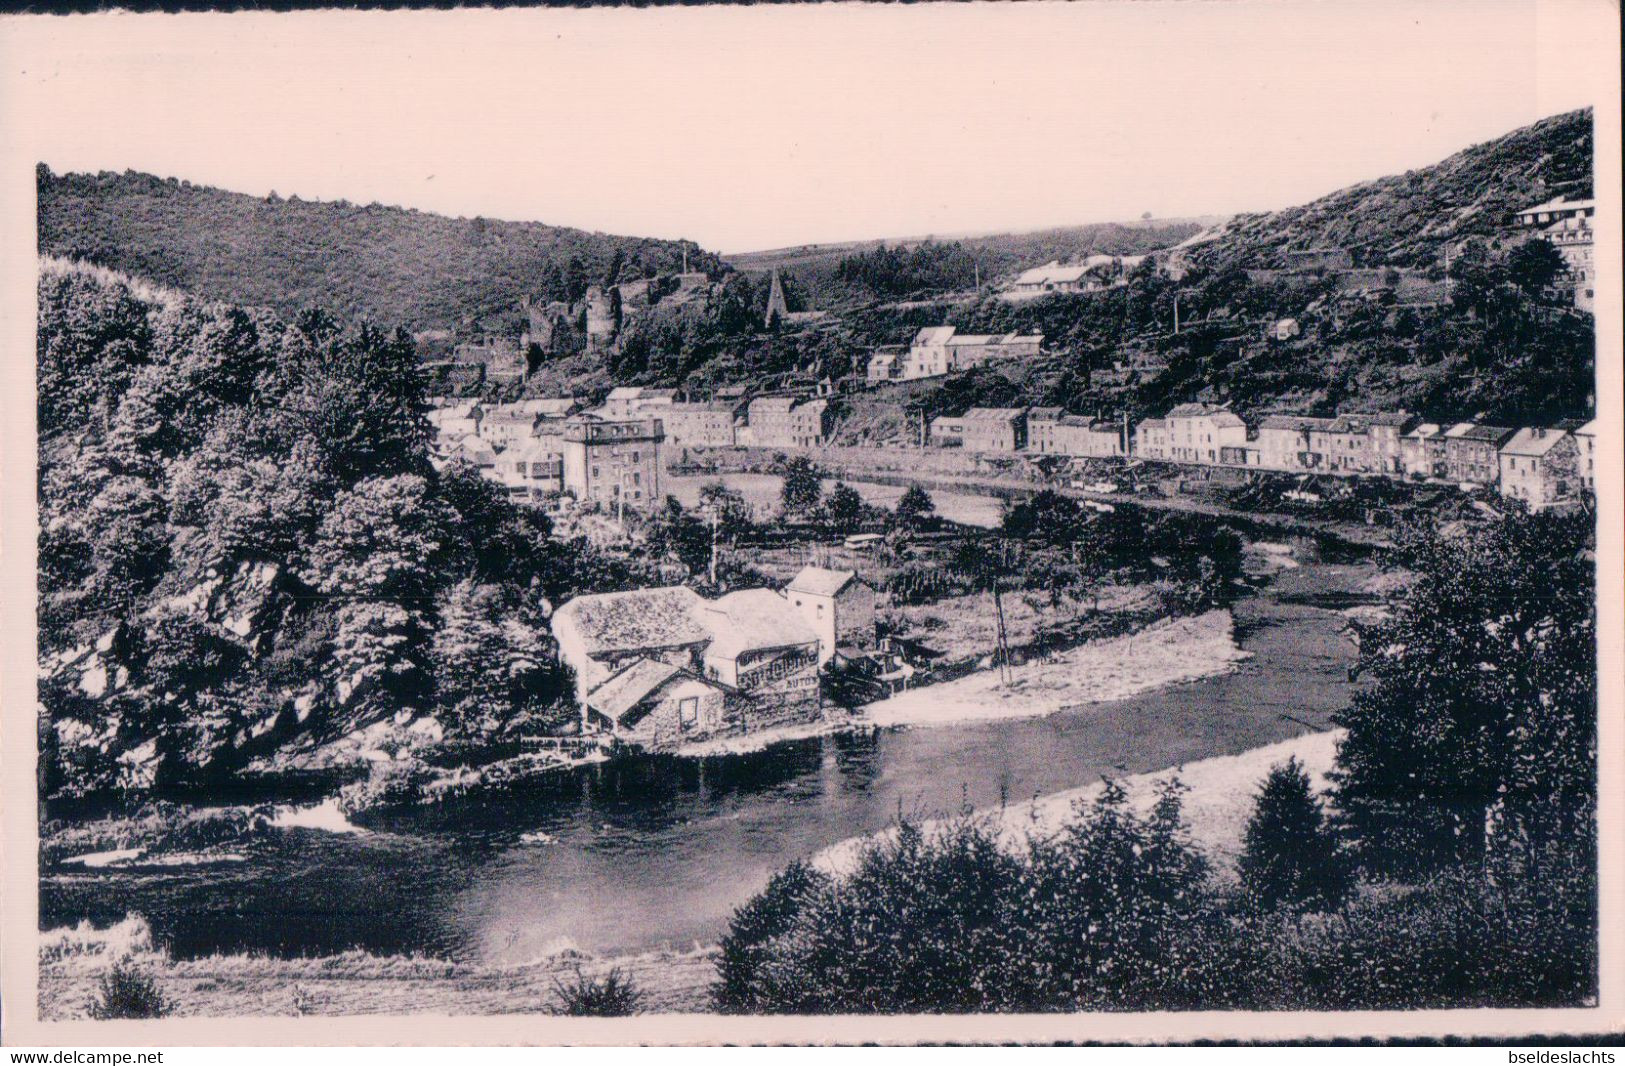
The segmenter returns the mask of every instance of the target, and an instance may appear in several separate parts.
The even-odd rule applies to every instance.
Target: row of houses
[[[940,447],[958,447],[975,452],[1017,452],[1085,458],[1108,458],[1125,456],[1124,424],[1106,420],[1065,414],[1062,408],[974,407],[961,416],[941,416],[930,421],[928,432],[930,443]]]
[[[909,346],[884,346],[876,349],[867,364],[866,379],[869,384],[930,378],[963,371],[992,362],[1038,356],[1043,343],[1043,335],[1010,333],[999,335],[959,334],[954,326],[920,328]]]
[[[583,731],[607,735],[649,750],[669,750],[687,743],[819,719],[823,709],[819,670],[834,658],[859,659],[875,647],[875,591],[853,572],[807,566],[781,592],[763,588],[740,590],[709,601],[683,585],[575,597],[555,611],[550,623],[562,660],[573,669]]]
[[[1370,475],[1445,481],[1495,489],[1536,509],[1569,499],[1595,487],[1595,421],[1547,427],[1509,427],[1465,422],[1449,425],[1428,422],[1408,412],[1340,415],[1329,418],[1271,414],[1252,427],[1227,407],[1189,402],[1172,408],[1164,417],[1141,420],[1130,433],[1126,422],[1067,415],[1058,408],[973,408],[960,416],[935,418],[929,425],[930,444],[985,453],[1018,453],[1088,458],[1129,457],[1186,464],[1295,473]]]
[[[1595,421],[1548,427],[1512,427],[1464,422],[1445,426],[1408,413],[1346,414],[1325,418],[1270,414],[1252,428],[1230,410],[1209,404],[1191,403],[1177,406],[1161,418],[1147,419],[1136,425],[1130,453],[1137,458],[1193,464],[1299,473],[1384,476],[1445,481],[1494,489],[1537,510],[1595,488]]]

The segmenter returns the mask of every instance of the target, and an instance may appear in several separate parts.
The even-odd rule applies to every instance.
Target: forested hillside
[[[546,624],[546,605],[579,590],[643,580],[579,542],[555,539],[544,515],[511,503],[501,488],[459,463],[437,472],[428,460],[429,427],[413,348],[405,335],[338,325],[319,311],[296,320],[129,287],[104,273],[48,263],[39,283],[38,388],[40,488],[39,613],[44,790],[47,797],[231,780],[250,759],[301,753],[320,759],[325,745],[362,730],[372,746],[397,751],[462,745],[491,750],[557,723],[561,686]]]
[[[1452,155],[1436,165],[1356,185],[1301,206],[1231,220],[1222,238],[1193,248],[1190,260],[1212,270],[1234,265],[1257,269],[1285,267],[1284,251],[1332,246],[1348,249],[1357,265],[1431,267],[1441,263],[1443,246],[1475,238],[1492,241],[1509,229],[1516,211],[1564,193],[1575,199],[1591,193],[1593,166],[1593,113],[1587,109],[1554,116]]]
[[[693,244],[602,234],[529,222],[452,218],[396,207],[251,196],[135,172],[55,175],[42,164],[38,169],[39,251],[105,266],[198,296],[292,314],[317,305],[346,321],[365,320],[384,327],[448,327],[469,317],[512,311],[522,296],[566,300],[614,274],[630,279],[680,269],[687,247],[691,269],[718,272],[722,263]]]
[[[1074,260],[1097,254],[1135,256],[1169,247],[1201,231],[1204,220],[1179,219],[1131,224],[1108,223],[947,240],[936,239],[853,242],[728,255],[728,264],[753,277],[778,269],[793,279],[808,304],[823,310],[881,299],[900,299],[972,290],[978,277],[984,282],[1054,260]]]

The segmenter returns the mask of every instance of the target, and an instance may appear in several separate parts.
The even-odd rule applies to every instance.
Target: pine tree
[[[1308,774],[1295,757],[1273,767],[1263,783],[1244,837],[1244,849],[1239,866],[1243,888],[1253,900],[1266,907],[1288,904],[1334,907],[1347,896],[1352,887],[1352,870],[1326,820],[1319,800],[1313,794]]]

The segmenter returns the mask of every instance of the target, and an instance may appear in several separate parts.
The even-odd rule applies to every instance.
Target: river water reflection
[[[1354,657],[1335,598],[1368,570],[1317,565],[1283,573],[1271,593],[1245,600],[1236,609],[1239,642],[1254,656],[1237,673],[1041,718],[815,739],[744,756],[703,759],[653,758],[611,764],[564,775],[514,796],[458,804],[375,823],[366,834],[346,835],[305,828],[278,831],[247,848],[248,862],[163,871],[51,872],[41,880],[41,928],[143,914],[178,956],[256,950],[282,955],[328,954],[356,947],[380,953],[419,952],[497,963],[520,962],[568,945],[595,952],[628,951],[715,939],[732,912],[782,866],[846,838],[882,829],[902,813],[930,814],[1010,803],[1091,783],[1101,775],[1155,770],[1206,756],[1232,753],[1326,725],[1348,697],[1347,667]]]

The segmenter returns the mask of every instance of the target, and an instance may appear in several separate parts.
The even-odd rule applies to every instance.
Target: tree
[[[785,517],[806,516],[817,508],[822,496],[822,486],[820,472],[806,456],[794,456],[785,463],[782,471],[781,504]]]
[[[764,889],[735,912],[719,944],[718,981],[713,987],[713,998],[719,1010],[726,1013],[749,1013],[770,1007],[777,998],[775,989],[763,986],[764,965],[768,961],[773,941],[788,932],[817,896],[830,890],[834,881],[826,874],[799,859],[773,875]]]
[[[1540,297],[1567,269],[1567,265],[1560,252],[1547,240],[1534,238],[1519,245],[1510,252],[1507,262],[1507,273],[1512,282],[1531,296]]]
[[[849,534],[861,529],[868,509],[859,493],[850,486],[838,482],[831,490],[822,504],[825,518],[830,527],[838,533]]]
[[[916,530],[923,528],[936,516],[934,502],[928,492],[918,486],[910,486],[898,501],[894,513],[897,523],[905,529]]]
[[[752,526],[752,512],[749,504],[740,493],[719,480],[708,482],[701,487],[700,494],[701,510],[707,513],[715,523],[717,535],[731,546],[736,545],[739,537],[749,532]]]
[[[1335,804],[1354,832],[1361,862],[1377,871],[1411,873],[1449,863],[1480,862],[1492,832],[1502,842],[1583,839],[1595,804],[1596,699],[1595,571],[1589,555],[1593,532],[1585,516],[1518,515],[1448,537],[1426,530],[1406,530],[1400,540],[1399,561],[1418,575],[1389,620],[1356,628],[1360,645],[1359,672],[1371,681],[1334,720],[1348,731],[1338,746]]]
[[[1263,906],[1312,904],[1328,908],[1339,906],[1352,887],[1352,869],[1325,820],[1320,801],[1313,795],[1308,774],[1294,756],[1283,764],[1275,765],[1262,783],[1245,834],[1239,869],[1243,888],[1251,898]]]
[[[427,481],[421,477],[409,475],[365,480],[338,496],[320,523],[308,553],[307,570],[311,584],[321,592],[350,598],[418,600],[438,579],[430,564],[441,550],[449,517],[443,503],[430,495]]]

